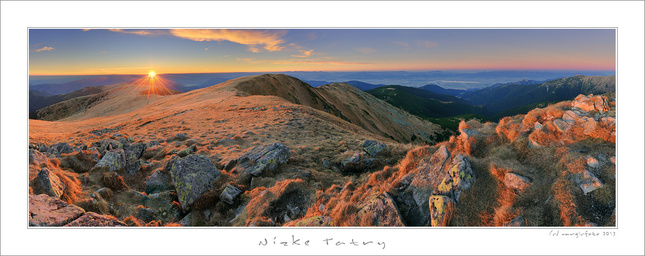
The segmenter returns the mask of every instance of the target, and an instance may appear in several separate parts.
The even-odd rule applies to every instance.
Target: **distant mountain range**
[[[462,93],[466,92],[466,90],[448,89],[439,86],[435,84],[429,84],[421,87],[420,88],[434,93],[447,95],[456,96]]]
[[[489,87],[479,90],[466,92],[459,96],[474,105],[482,105],[494,112],[498,112],[517,107],[542,102],[570,100],[575,98],[578,94],[599,94],[615,92],[615,75],[607,76],[588,76],[579,75],[571,77],[563,78],[549,81],[538,84],[532,84],[532,82],[514,83]]]

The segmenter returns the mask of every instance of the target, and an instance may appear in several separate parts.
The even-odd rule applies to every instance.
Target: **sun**
[[[156,74],[155,71],[151,70],[148,74],[148,77],[151,78],[155,78]]]

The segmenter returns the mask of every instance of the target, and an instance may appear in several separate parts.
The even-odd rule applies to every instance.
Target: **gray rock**
[[[182,150],[176,153],[180,157],[184,157],[197,151],[196,145],[194,143],[193,145]]]
[[[145,200],[143,205],[156,212],[155,219],[164,222],[162,223],[176,222],[181,219],[181,208],[175,203],[173,201],[177,200],[172,191],[164,191],[159,193],[149,194]]]
[[[148,223],[156,219],[156,211],[146,207],[139,207],[135,216],[137,219],[141,220],[146,223]]]
[[[207,157],[196,155],[190,155],[184,158],[176,160],[170,171],[173,183],[177,192],[179,201],[183,209],[186,210],[205,193],[213,187],[213,182],[220,176],[220,172],[212,162]]]
[[[114,227],[127,226],[126,224],[109,215],[102,215],[92,212],[88,212],[82,216],[66,225],[64,226],[75,227]]]
[[[290,149],[282,144],[280,143],[273,143],[254,148],[238,159],[238,167],[244,168],[244,172],[249,173],[254,176],[260,176],[265,171],[272,171],[277,169],[281,165],[287,162],[290,157]]]
[[[331,167],[330,160],[328,159],[324,159],[322,163],[323,167],[328,168],[326,169],[331,169]]]
[[[60,198],[65,190],[66,186],[60,179],[60,178],[46,168],[42,168],[35,179],[33,180],[33,184],[34,194],[46,194],[56,198]]]
[[[586,161],[587,165],[591,168],[596,169],[600,168],[603,165],[595,158],[590,156],[586,156]]]
[[[429,205],[431,216],[430,225],[434,227],[439,226],[447,226],[454,211],[455,206],[455,202],[450,197],[441,195],[434,195],[429,198]]]
[[[71,222],[85,213],[83,209],[74,205],[70,205],[59,199],[51,197],[45,194],[39,195],[29,195],[29,226],[62,226]]]
[[[135,161],[131,161],[126,164],[125,169],[127,174],[133,176],[140,172],[142,165],[143,165],[142,160],[133,160]]]
[[[41,152],[31,149],[29,151],[29,162],[30,164],[41,165],[41,164],[49,162],[49,159],[44,155]]]
[[[460,195],[462,191],[471,188],[474,183],[476,179],[474,171],[472,169],[469,158],[467,156],[463,156],[460,154],[453,158],[452,167],[448,171],[449,177],[443,180],[441,184],[437,188],[437,192],[441,194],[447,195],[451,195],[455,201],[458,201]]]
[[[56,149],[59,154],[67,153],[71,153],[73,152],[73,148],[68,144],[64,142],[60,142],[62,143],[58,143],[51,146]]]
[[[505,174],[504,181],[503,181],[506,187],[517,190],[517,191],[521,191],[523,190],[530,185],[530,181],[531,180],[526,177],[513,173],[509,172]]]
[[[179,133],[175,135],[171,140],[178,141],[183,141],[187,139],[188,139],[188,137],[186,133]]]
[[[578,173],[572,174],[574,182],[580,187],[585,195],[603,186],[602,182],[593,174],[587,170],[584,170],[580,173]]]
[[[172,181],[171,177],[170,172],[163,169],[161,169],[154,172],[151,176],[147,178],[145,182],[146,186],[146,194],[150,194],[173,189]]]
[[[365,140],[360,146],[364,148],[367,147],[378,144],[378,142],[371,140]]]
[[[131,161],[135,161],[139,159],[142,155],[146,148],[146,144],[142,143],[136,143],[138,144],[130,145],[126,146],[124,149],[126,161],[130,162]]]
[[[568,122],[564,121],[560,119],[557,119],[553,121],[553,123],[560,132],[565,133],[571,128],[571,124]]]
[[[385,154],[389,152],[389,150],[388,146],[384,143],[368,143],[368,146],[364,147],[363,150],[368,154],[373,157],[376,157]],[[365,144],[367,143],[362,143]]]
[[[160,142],[156,140],[151,140],[153,141],[149,141],[146,145],[147,148],[160,145]]]
[[[220,195],[220,200],[230,205],[233,205],[238,195],[242,193],[242,191],[236,187],[231,185],[227,185],[226,187]]]
[[[341,168],[342,166],[343,171],[350,172],[361,172],[365,169],[363,164],[361,163],[360,158],[360,153],[356,152],[355,152],[348,158],[341,163]]]
[[[368,198],[361,209],[357,215],[361,222],[362,223],[368,223],[368,225],[381,226],[405,226],[393,201],[393,199],[386,193],[384,193],[379,195]]]
[[[92,169],[95,170],[99,170],[111,172],[114,172],[122,170],[125,168],[125,152],[121,149],[114,149],[106,152],[105,155]]]

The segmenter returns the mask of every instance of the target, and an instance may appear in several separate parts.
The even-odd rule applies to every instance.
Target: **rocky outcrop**
[[[89,212],[75,220],[64,226],[69,227],[114,227],[127,226],[126,224],[109,215],[101,215],[93,212]]]
[[[530,180],[526,177],[514,173],[508,172],[507,172],[504,177],[504,181],[503,181],[506,187],[519,191],[523,190],[531,184]]]
[[[106,152],[99,162],[92,168],[92,172],[96,171],[105,172],[115,172],[123,170],[125,167],[125,152],[121,149],[114,149]]]
[[[32,186],[35,194],[46,194],[55,198],[59,198],[62,196],[66,186],[60,179],[60,178],[46,168],[42,168],[35,179],[32,182]]]
[[[361,210],[358,213],[358,217],[362,226],[404,226],[399,213],[391,197],[386,193],[373,196],[367,199]]]
[[[578,173],[574,173],[572,174],[574,182],[580,187],[585,195],[603,186],[602,182],[592,173],[587,170],[583,170],[582,172]]]
[[[455,205],[453,199],[447,196],[439,195],[434,195],[429,198],[430,218],[430,225],[434,227],[439,226],[447,226],[451,218],[454,211]]]
[[[389,153],[389,149],[387,145],[386,144],[381,142],[381,143],[375,141],[369,140],[367,140],[361,144],[361,147],[363,147],[364,152],[368,154],[373,157],[375,157]]]
[[[73,221],[85,213],[83,209],[74,205],[70,205],[59,199],[51,197],[45,194],[38,195],[29,195],[29,226],[63,226]]]
[[[278,182],[272,187],[262,192],[257,196],[250,200],[246,207],[248,213],[247,226],[256,225],[259,223],[267,223],[282,224],[302,217],[306,212],[311,203],[311,191],[307,187],[305,182],[300,179],[294,180],[286,180]]]
[[[237,197],[242,191],[236,187],[229,184],[229,186],[228,184],[220,195],[220,200],[227,203],[228,204],[233,205]]]
[[[291,153],[289,148],[280,143],[273,143],[254,148],[241,157],[237,160],[238,164],[237,169],[256,177],[262,175],[263,172],[268,171],[272,171],[278,168],[282,164],[286,163],[290,157]]]
[[[212,182],[219,178],[220,172],[212,162],[206,156],[190,155],[186,157],[176,160],[170,171],[173,183],[177,192],[180,204],[184,210],[190,209],[190,206],[205,193],[213,187]]]

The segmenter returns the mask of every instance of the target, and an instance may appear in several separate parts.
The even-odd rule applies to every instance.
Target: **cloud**
[[[261,47],[270,52],[276,51],[280,51],[286,47],[281,45],[286,41],[280,38],[285,35],[287,31],[271,31],[249,30],[208,29],[174,29],[169,31],[174,36],[195,41],[228,41],[249,46],[248,50],[252,52],[259,52]]]
[[[370,47],[363,47],[362,48],[358,48],[354,49],[364,54],[370,54],[375,52],[378,51]]]
[[[393,41],[392,43],[399,46],[406,48],[410,47],[409,46],[409,43],[404,42],[400,41]]]
[[[417,41],[417,45],[421,47],[430,48],[438,46],[438,43],[430,41]]]
[[[131,34],[141,35],[146,36],[159,35],[163,35],[167,34],[167,32],[163,30],[133,30],[115,29],[109,29],[109,31],[122,33]]]
[[[301,50],[299,51],[303,54],[299,55],[291,55],[292,57],[296,57],[305,58],[310,56],[314,50],[304,51],[306,50]]]
[[[205,47],[205,51],[208,51],[210,49],[206,48]]]
[[[45,46],[45,47],[38,49],[32,51],[36,52],[49,51],[50,51],[56,48]]]

